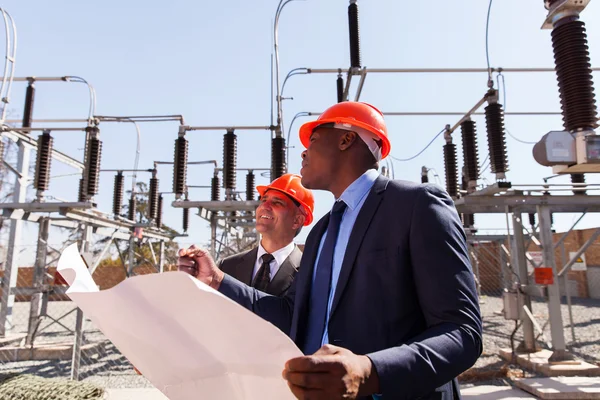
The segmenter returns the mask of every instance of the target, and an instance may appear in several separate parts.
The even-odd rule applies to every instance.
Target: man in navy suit
[[[318,120],[302,125],[299,138],[307,150],[302,153],[302,183],[305,188],[331,191],[336,200],[332,210],[315,225],[307,239],[298,275],[286,297],[269,296],[239,282],[220,271],[204,250],[193,247],[180,252],[182,262],[191,258],[199,265],[198,278],[287,332],[306,356],[287,361],[283,375],[296,398],[325,399],[351,398],[372,399],[458,399],[460,394],[456,377],[475,363],[482,350],[482,323],[464,232],[451,198],[439,187],[391,180],[377,174],[378,162],[389,154],[390,147],[383,115],[374,107],[365,103],[343,102],[328,108]]]

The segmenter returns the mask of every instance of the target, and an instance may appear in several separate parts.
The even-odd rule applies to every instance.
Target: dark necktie
[[[274,259],[273,255],[269,254],[270,253],[266,253],[261,256],[262,264],[258,271],[256,275],[253,283],[253,287],[261,291],[266,291],[268,286],[270,282],[270,262]]]
[[[325,328],[328,303],[331,287],[332,270],[335,245],[336,243],[341,221],[346,205],[342,200],[335,203],[331,213],[324,242],[316,268],[316,274],[311,291],[308,320],[306,339],[304,343],[304,353],[308,355],[313,354],[321,347],[321,343]]]

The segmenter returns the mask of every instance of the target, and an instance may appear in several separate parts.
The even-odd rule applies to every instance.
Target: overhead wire
[[[394,160],[402,162],[409,161],[413,160],[419,156],[429,148],[438,137],[446,131],[446,128],[443,128],[440,132],[433,137],[433,138],[423,149],[413,156],[409,158],[403,159],[398,158],[390,155],[390,157]]]
[[[488,72],[488,84],[490,81],[493,85],[493,80],[490,60],[489,53],[489,31],[490,19],[492,4],[493,0],[490,0],[489,3],[487,15],[486,28],[485,42],[486,56]]]
[[[85,79],[78,76],[64,76],[64,80],[68,82],[82,83],[87,85],[90,96],[90,101],[88,115],[88,122],[92,123],[91,121],[96,112],[96,93],[94,87]]]
[[[505,76],[501,73],[503,72],[499,72],[496,79],[497,81],[499,91],[500,89],[500,80],[502,80],[502,87],[501,94],[502,92],[504,110],[506,111],[506,91]],[[527,141],[520,139],[512,134],[509,130],[505,128],[506,133],[513,139],[518,142],[525,144],[529,144],[532,145],[538,143],[536,142]]]
[[[0,93],[1,101],[5,103],[2,109],[0,121],[3,122],[6,116],[7,109],[7,105],[10,99],[10,94],[13,80],[16,61],[17,41],[17,32],[16,25],[13,18],[7,11],[2,8],[0,8],[6,28],[6,43],[5,64]],[[10,27],[12,28],[12,48],[11,46],[11,42]],[[8,63],[11,62],[10,73]],[[3,93],[6,86],[6,95]],[[9,75],[8,82],[7,81],[7,75]],[[10,21],[10,26],[9,25],[9,19]]]

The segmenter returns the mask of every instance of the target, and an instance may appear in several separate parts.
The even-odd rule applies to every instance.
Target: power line
[[[487,15],[486,28],[486,36],[485,40],[486,48],[486,56],[488,71],[488,82],[493,82],[491,67],[489,53],[489,27],[491,11],[492,4],[493,0],[490,0],[489,3]]]
[[[394,160],[402,162],[412,160],[416,158],[420,155],[431,146],[431,145],[440,135],[446,131],[446,128],[444,128],[427,144],[428,145],[415,155],[409,158],[405,159],[400,159],[390,155],[390,157]]]

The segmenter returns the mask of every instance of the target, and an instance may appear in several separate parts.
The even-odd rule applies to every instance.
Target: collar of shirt
[[[349,209],[353,211],[361,204],[361,202],[370,191],[375,181],[379,175],[378,171],[374,169],[369,169],[358,178],[349,186],[347,187],[338,200],[343,200]]]
[[[271,280],[275,275],[279,268],[283,263],[291,254],[295,247],[295,243],[293,241],[284,247],[272,253],[274,260],[270,264],[270,274]],[[262,264],[262,260],[261,259],[262,255],[268,252],[263,248],[262,243],[259,242],[257,254],[257,258],[255,262],[255,267],[253,273],[253,279]]]

